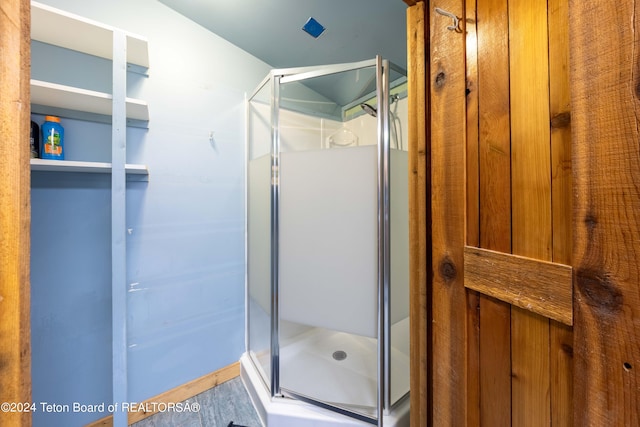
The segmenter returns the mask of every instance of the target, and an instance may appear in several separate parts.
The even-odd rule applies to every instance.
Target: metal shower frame
[[[270,351],[271,373],[270,384],[267,384],[272,397],[290,397],[303,401],[382,427],[384,414],[391,409],[391,362],[390,279],[390,168],[389,77],[391,69],[406,76],[406,70],[377,55],[375,59],[349,63],[320,66],[279,69],[272,70],[247,99],[247,105],[269,82],[271,86],[270,108],[271,116],[271,191],[270,195],[271,209],[271,263],[271,324]],[[377,419],[341,407],[332,405],[281,387],[280,382],[279,246],[280,160],[280,132],[279,121],[280,99],[280,85],[286,83],[359,69],[375,66],[376,73],[377,121],[377,172],[378,258],[377,290],[378,294],[377,379]],[[247,306],[247,325],[249,325],[249,307]]]

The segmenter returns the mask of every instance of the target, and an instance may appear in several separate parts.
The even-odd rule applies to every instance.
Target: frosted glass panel
[[[390,281],[391,295],[391,323],[395,324],[409,316],[409,228],[408,205],[408,152],[391,149],[390,154],[390,248],[391,277]]]
[[[249,296],[257,306],[255,308],[261,310],[267,318],[270,313],[271,296],[270,273],[270,220],[270,156],[266,155],[249,162],[248,180],[249,188],[248,201],[251,212],[248,218],[248,227],[251,231],[248,235],[248,243],[250,248],[248,260],[248,280],[251,285],[249,289]],[[267,338],[270,334],[265,334]]]
[[[281,153],[280,265],[281,317],[285,320],[377,338],[377,196],[376,179],[377,146],[364,146],[340,149]],[[408,195],[407,152],[391,150],[391,231],[391,323],[396,323],[408,317]]]
[[[409,227],[408,204],[408,152],[391,149],[390,155],[390,264],[391,268],[390,279],[391,305],[390,309],[391,325],[390,337],[391,351],[391,380],[390,389],[391,403],[394,403],[409,391],[409,354],[410,350],[409,333]]]
[[[270,198],[271,190],[271,112],[269,103],[270,93],[270,85],[265,85],[248,104],[247,121],[248,144],[247,187],[247,288],[248,330],[247,337],[249,354],[266,384],[270,384],[271,308],[271,217],[270,212],[271,202]]]
[[[375,146],[281,153],[280,264],[281,319],[371,337],[377,336],[377,155]]]

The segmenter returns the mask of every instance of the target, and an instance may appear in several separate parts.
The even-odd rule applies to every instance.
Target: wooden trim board
[[[466,246],[464,252],[465,287],[475,290],[482,293],[568,325],[572,325],[572,267],[565,265],[509,254],[474,247]]]
[[[1,0],[0,5],[0,50],[2,57],[0,71],[0,130],[6,149],[0,157],[0,358],[0,402],[31,402],[30,279],[30,183],[28,138],[30,109],[29,105],[30,35],[30,4],[28,0]],[[25,412],[0,412],[0,425],[12,427],[31,426],[31,413]]]
[[[425,39],[428,14],[424,3],[421,2],[407,9],[407,29],[409,112],[408,122],[409,148],[409,167],[410,257],[410,332],[411,374],[410,378],[411,398],[411,426],[428,426],[431,418],[430,357],[430,311],[429,292],[431,255],[430,226],[429,166],[428,125],[429,110],[426,75],[429,65],[426,59],[428,45]]]
[[[141,402],[141,406],[148,406],[153,407],[159,405],[150,405],[150,403],[174,403],[181,402],[223,383],[240,376],[240,365],[238,361],[221,369],[196,379],[156,396]],[[154,415],[158,411],[152,412],[141,412],[130,412],[128,418],[128,425],[132,424]],[[86,425],[85,427],[90,427],[113,426],[113,416],[111,415]]]

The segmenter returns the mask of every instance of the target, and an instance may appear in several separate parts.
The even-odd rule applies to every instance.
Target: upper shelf
[[[35,80],[31,79],[31,100],[32,104],[69,109],[110,116],[112,113],[112,95],[104,93]],[[131,98],[126,98],[126,114],[127,118],[145,121],[149,120],[148,104],[144,101]]]
[[[113,59],[113,33],[116,28],[33,1],[31,1],[31,39],[108,59]],[[125,31],[127,38],[127,62],[147,68],[149,67],[148,50],[148,44],[145,38]]]

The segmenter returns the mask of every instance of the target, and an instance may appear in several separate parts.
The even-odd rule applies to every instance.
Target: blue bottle
[[[42,159],[64,160],[64,152],[63,148],[64,140],[64,130],[60,123],[60,118],[55,116],[46,116],[45,121],[41,127],[42,134],[40,154]]]

